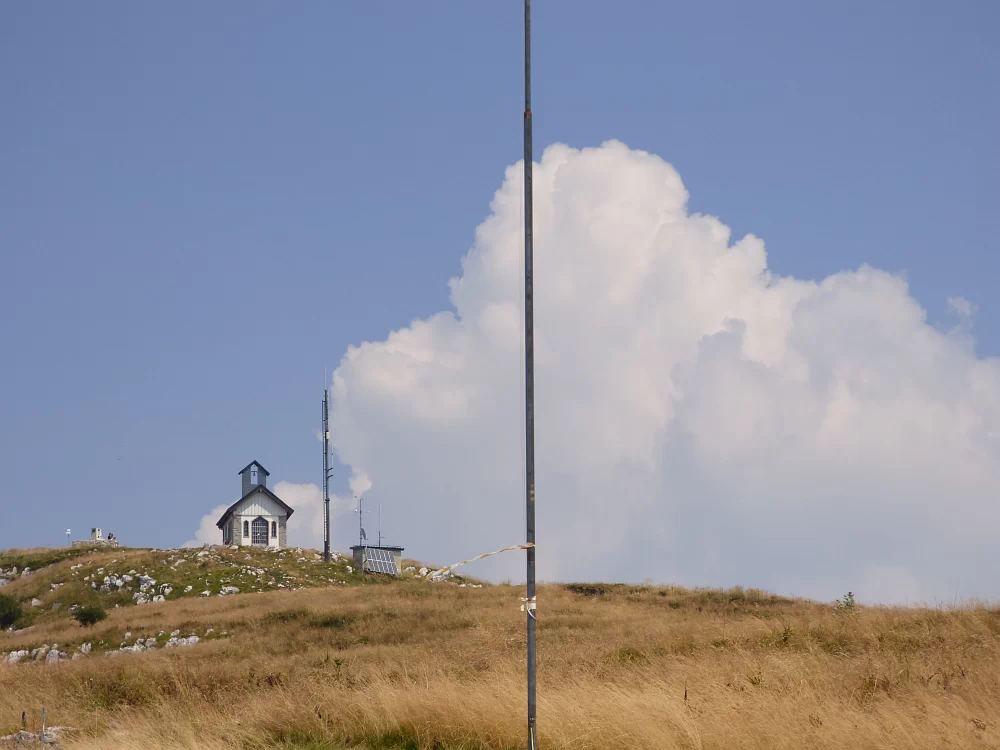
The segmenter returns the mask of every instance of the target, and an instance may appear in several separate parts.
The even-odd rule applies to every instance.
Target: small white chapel
[[[255,460],[238,472],[242,478],[242,496],[225,511],[217,523],[222,532],[222,543],[228,545],[281,548],[287,548],[287,519],[295,512],[265,485],[269,472]]]

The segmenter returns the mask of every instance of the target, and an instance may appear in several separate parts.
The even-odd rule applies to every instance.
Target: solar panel
[[[364,567],[367,572],[380,573],[394,575],[398,575],[398,570],[393,552],[390,550],[374,548],[365,548]]]

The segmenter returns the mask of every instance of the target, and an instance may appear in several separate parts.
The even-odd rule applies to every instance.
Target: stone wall
[[[279,524],[278,533],[278,546],[283,549],[287,547],[287,523],[286,519],[279,519],[278,524]]]
[[[119,545],[118,540],[110,541],[105,539],[99,540],[81,540],[73,541],[71,545],[74,548],[88,548],[111,547],[118,547]]]

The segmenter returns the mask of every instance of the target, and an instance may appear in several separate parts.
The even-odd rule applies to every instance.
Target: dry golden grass
[[[45,624],[43,633],[0,634],[0,651],[45,642],[120,641],[127,628],[137,636],[172,630],[229,632],[227,637],[182,649],[116,657],[94,655],[70,664],[0,666],[0,735],[17,730],[22,709],[36,722],[40,706],[47,706],[50,722],[80,729],[67,747],[83,749],[376,748],[515,748],[525,746],[524,624],[517,587],[466,589],[414,580],[390,584],[183,600],[114,611],[90,633],[67,621]],[[839,613],[830,606],[773,597],[753,590],[707,591],[631,586],[544,586],[539,589],[539,730],[543,748],[1000,748],[1000,610],[981,607],[947,610],[864,608]]]

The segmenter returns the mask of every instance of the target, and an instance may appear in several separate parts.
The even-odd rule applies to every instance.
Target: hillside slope
[[[135,551],[157,575],[175,589],[162,603],[112,609],[107,620],[86,631],[50,607],[30,630],[0,634],[0,653],[45,645],[72,652],[88,641],[93,651],[77,661],[0,663],[0,735],[18,730],[22,710],[33,727],[44,704],[51,723],[75,727],[65,748],[98,748],[242,748],[512,748],[524,746],[524,626],[519,587],[491,586],[475,589],[411,578],[355,580],[344,568],[308,564],[311,553],[289,554],[263,577],[241,571],[264,562],[218,549],[200,580],[220,586],[242,574],[240,595],[200,597],[192,580],[174,576],[196,561],[171,566],[168,552]],[[539,727],[544,748],[1000,748],[1000,610],[980,607],[950,610],[843,608],[734,588],[727,591],[594,584],[539,587]],[[49,580],[47,597],[68,592],[70,583],[52,591],[53,576],[69,578],[82,558],[63,560],[39,573],[36,585]],[[164,649],[163,643],[195,634],[199,643]],[[108,571],[117,552],[85,562]],[[154,646],[143,653],[120,652],[140,640]],[[293,578],[297,590],[278,589],[279,574]],[[114,564],[141,570],[134,557],[122,557]],[[173,597],[184,579],[193,587],[188,596]],[[276,584],[259,593],[241,593],[272,579]]]

